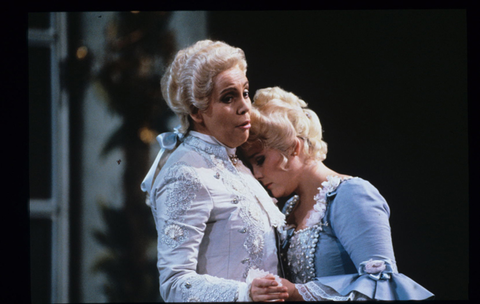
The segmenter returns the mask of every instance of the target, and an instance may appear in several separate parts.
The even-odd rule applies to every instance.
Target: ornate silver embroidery
[[[215,177],[222,181],[227,189],[231,190],[234,196],[233,203],[238,205],[240,209],[239,215],[244,223],[246,238],[243,245],[250,257],[241,262],[246,265],[246,267],[242,277],[246,278],[250,268],[254,267],[261,268],[264,252],[264,234],[265,236],[264,223],[260,220],[266,216],[260,206],[260,203],[255,195],[247,185],[230,160],[224,147],[208,143],[192,136],[188,136],[185,140],[184,143],[190,146],[203,157],[210,168],[216,168],[218,171]],[[218,174],[219,170],[223,174]]]
[[[191,205],[192,201],[195,200],[197,191],[201,188],[201,183],[195,171],[183,162],[179,162],[171,167],[165,177],[165,182],[168,186],[168,192],[165,204],[167,208],[166,212],[171,219],[177,219],[182,216]]]
[[[327,222],[323,222],[326,210],[327,198],[327,194],[335,190],[344,181],[350,179],[350,177],[345,178],[341,178],[334,176],[328,176],[326,181],[322,183],[322,187],[319,188],[319,194],[315,195],[314,199],[316,202],[313,214],[314,215],[307,219],[306,224],[307,228],[295,232],[290,240],[290,245],[287,253],[288,263],[291,269],[292,279],[293,283],[305,283],[314,279],[315,275],[315,253],[320,233],[323,229],[322,226],[328,226]],[[287,217],[299,199],[299,196],[295,196],[289,200],[284,208]]]
[[[186,283],[181,285],[182,297],[184,302],[235,302],[238,298],[238,282],[228,280],[208,275],[201,276],[194,276],[187,278]]]
[[[168,218],[163,225],[161,237],[161,242],[172,248],[176,247],[185,241],[188,237],[188,230],[178,223],[183,221],[182,217],[190,207],[192,202],[196,197],[196,192],[200,189],[201,185],[200,181],[195,171],[187,166],[185,163],[180,162],[170,167],[165,177],[165,181],[167,185],[167,192],[165,204],[166,208],[165,212]],[[169,220],[179,221],[177,223],[173,223]]]
[[[259,204],[255,201],[249,200],[242,200],[239,214],[245,224],[246,233],[247,235],[244,244],[244,246],[249,254],[249,259],[245,261],[246,267],[242,277],[246,278],[247,277],[249,269],[253,267],[259,268],[262,262],[264,245],[264,236],[265,232],[262,223],[256,218],[251,216],[251,214],[260,214],[260,212],[264,212],[260,208]]]
[[[292,282],[297,283],[305,283],[312,280],[315,276],[315,268],[314,264],[315,260],[315,251],[318,240],[319,234],[322,229],[320,225],[315,225],[315,226],[306,228],[302,230],[295,232],[290,241],[290,245],[287,256],[292,275]]]
[[[179,244],[183,243],[188,237],[188,230],[187,230],[180,226],[176,224],[168,223],[170,222],[166,221],[162,231],[161,238],[162,243],[163,243],[172,248],[176,248]]]
[[[195,151],[199,153],[205,160],[209,168],[220,166],[219,161],[222,161],[226,169],[233,173],[236,173],[236,170],[230,160],[226,152],[225,148],[221,146],[208,143],[196,137],[192,136],[187,136],[184,143],[190,146]]]

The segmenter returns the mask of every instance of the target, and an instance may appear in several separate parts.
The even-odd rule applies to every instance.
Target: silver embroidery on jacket
[[[238,298],[238,282],[208,275],[204,275],[202,276],[193,276],[186,278],[184,282],[181,286],[183,302],[235,302]]]
[[[184,221],[182,217],[190,206],[193,200],[195,200],[197,191],[200,189],[201,185],[200,181],[195,171],[188,167],[185,163],[180,162],[173,165],[166,174],[165,181],[168,186],[166,191],[168,191],[165,203],[166,209],[165,211],[169,220],[165,221],[161,234],[161,241],[169,247],[174,248],[183,243],[188,237],[188,230],[184,228],[180,222]],[[174,219],[177,223],[170,222]]]
[[[174,219],[178,219],[185,214],[186,210],[190,207],[192,202],[196,199],[196,194],[201,187],[201,183],[196,172],[183,162],[179,162],[170,167],[165,179],[165,184],[168,185],[168,192],[165,204],[167,207],[166,211],[169,218]]]
[[[247,184],[232,163],[226,152],[225,148],[223,147],[207,143],[193,136],[188,136],[184,142],[191,147],[204,158],[209,168],[216,168],[219,172],[223,172],[216,177],[223,182],[227,189],[229,189],[235,195],[235,203],[239,205],[240,210],[239,214],[244,224],[246,236],[245,241],[243,245],[250,257],[241,262],[246,266],[242,277],[246,278],[249,270],[251,267],[261,268],[264,252],[264,238],[265,232],[262,220],[266,216],[260,206],[260,203]]]
[[[161,242],[172,248],[175,248],[185,241],[187,238],[188,240],[189,233],[188,235],[188,230],[179,225],[171,223],[168,222],[170,221],[165,221],[165,226],[164,224],[161,236]]]

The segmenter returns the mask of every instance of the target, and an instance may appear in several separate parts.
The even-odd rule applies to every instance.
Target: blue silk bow
[[[166,151],[170,151],[175,149],[178,142],[183,140],[183,134],[178,131],[178,128],[174,128],[174,132],[166,132],[158,135],[156,139],[159,144],[161,149],[157,155],[155,160],[153,164],[149,170],[141,185],[142,192],[148,192],[150,195],[150,192],[154,175],[159,162]]]

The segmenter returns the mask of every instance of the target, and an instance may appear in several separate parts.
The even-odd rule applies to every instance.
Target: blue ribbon
[[[286,233],[286,237],[283,241],[281,245],[281,249],[286,251],[290,243],[290,239],[291,239],[295,231],[295,227],[291,227],[293,228],[289,228]]]
[[[141,185],[141,191],[150,193],[155,172],[159,162],[166,151],[171,151],[175,149],[178,142],[183,140],[183,134],[179,133],[178,127],[174,129],[174,132],[166,132],[158,135],[156,139],[159,144],[161,149],[157,155],[155,160],[153,164],[149,170]]]

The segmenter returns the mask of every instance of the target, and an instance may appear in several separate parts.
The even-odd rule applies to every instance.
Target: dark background
[[[362,177],[377,187],[390,205],[393,242],[399,271],[416,281],[435,294],[437,300],[462,300],[468,298],[469,274],[469,193],[467,71],[467,10],[446,9],[410,10],[397,10],[254,11],[209,11],[209,38],[221,40],[243,49],[246,53],[251,95],[258,89],[271,86],[279,86],[300,96],[319,115],[329,149],[325,164],[337,172]]]

